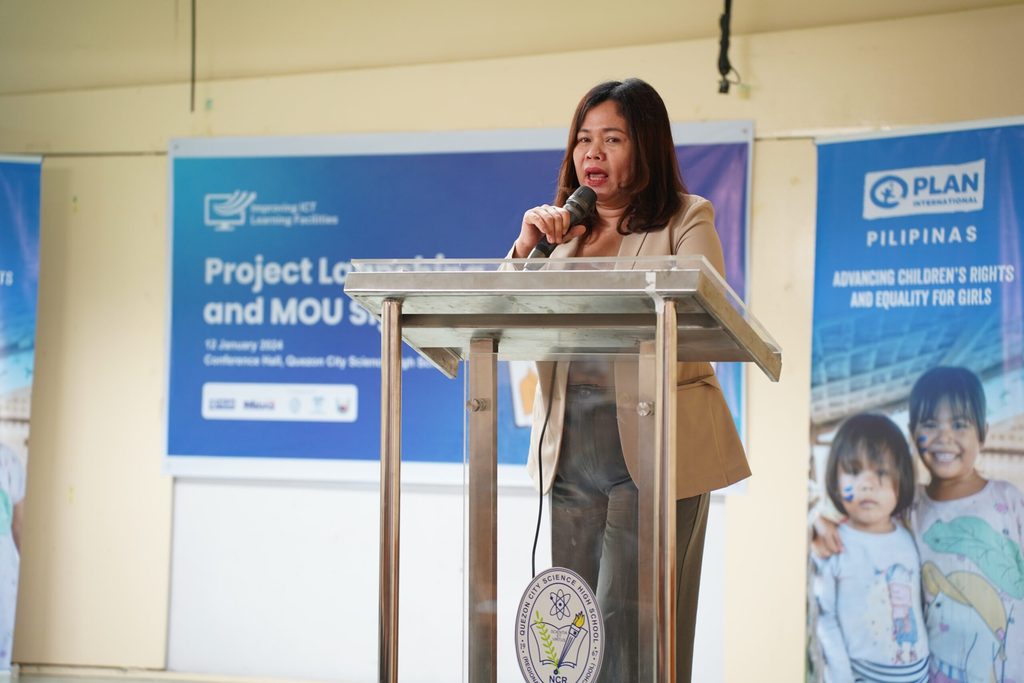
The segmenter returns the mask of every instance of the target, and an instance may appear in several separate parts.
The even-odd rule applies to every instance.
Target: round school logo
[[[516,654],[521,672],[528,683],[595,683],[601,669],[604,647],[604,629],[603,618],[595,596],[589,585],[576,573],[568,569],[554,567],[538,574],[524,592],[516,614]]]
[[[872,202],[880,208],[889,209],[896,207],[908,195],[908,187],[905,181],[900,177],[893,175],[885,175],[877,180],[871,187],[869,195]]]

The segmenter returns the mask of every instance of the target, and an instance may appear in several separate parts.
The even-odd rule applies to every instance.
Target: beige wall
[[[14,661],[79,664],[162,666],[166,625],[171,507],[171,482],[159,474],[164,385],[163,345],[166,291],[165,159],[157,156],[49,158],[44,161],[38,331],[20,593]]]
[[[816,153],[810,136],[1024,114],[1024,93],[1009,74],[1024,61],[1024,4],[1005,8],[873,24],[734,37],[732,55],[750,90],[725,97],[716,93],[717,42],[709,40],[536,57],[201,83],[196,114],[189,114],[186,84],[0,97],[0,153],[44,153],[39,335],[16,661],[160,668],[165,659],[171,483],[160,474],[167,241],[165,224],[167,143],[170,137],[201,135],[273,135],[565,125],[579,95],[596,81],[638,74],[659,88],[675,121],[753,118],[757,136],[754,161],[750,304],[785,349],[783,381],[773,385],[751,372],[750,455],[755,475],[745,496],[729,499],[727,517],[726,681],[800,681],[803,669],[805,507]]]

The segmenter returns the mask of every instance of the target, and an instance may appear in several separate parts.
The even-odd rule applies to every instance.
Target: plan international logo
[[[230,232],[239,227],[283,227],[288,228],[304,226],[336,226],[340,223],[338,215],[319,213],[317,209],[317,201],[311,200],[294,202],[256,203],[257,192],[236,190],[230,194],[220,193],[212,193],[204,195],[204,224],[218,232]]]
[[[889,170],[866,173],[864,181],[863,218],[867,220],[911,215],[979,211],[984,205],[985,158],[963,164],[928,166]]]

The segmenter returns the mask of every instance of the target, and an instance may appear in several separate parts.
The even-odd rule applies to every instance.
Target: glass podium
[[[616,384],[630,385],[629,410],[635,410],[635,434],[622,433],[622,438],[636,441],[623,447],[637,454],[631,475],[637,486],[636,587],[600,585],[599,601],[610,592],[635,601],[637,650],[629,656],[605,641],[605,665],[637,672],[637,681],[665,683],[675,680],[676,553],[675,519],[676,441],[687,437],[676,433],[677,361],[753,362],[774,382],[781,374],[781,350],[717,272],[701,257],[531,260],[400,260],[354,261],[344,292],[381,320],[381,471],[379,636],[378,677],[381,682],[398,682],[398,648],[401,382],[403,341],[447,377],[456,378],[462,363],[466,365],[467,544],[464,675],[472,683],[497,681],[497,591],[520,593],[526,586],[498,586],[497,364],[499,360],[537,361],[564,382],[572,361],[615,367]],[[537,619],[545,640],[519,646],[536,660],[529,674],[520,662],[525,680],[594,683],[596,672],[578,670],[565,654],[588,632],[569,605],[558,605],[548,622]],[[608,662],[607,657],[629,658],[634,662]],[[556,654],[533,653],[546,647]]]

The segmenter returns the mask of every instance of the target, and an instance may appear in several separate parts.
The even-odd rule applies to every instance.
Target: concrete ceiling
[[[597,0],[569,3],[547,0],[438,0],[196,0],[196,75],[199,80],[380,67],[566,52],[718,37],[724,0]],[[0,94],[8,94],[188,81],[191,73],[192,0],[0,0]],[[884,20],[1018,4],[1024,0],[734,0],[732,32],[738,35]]]

